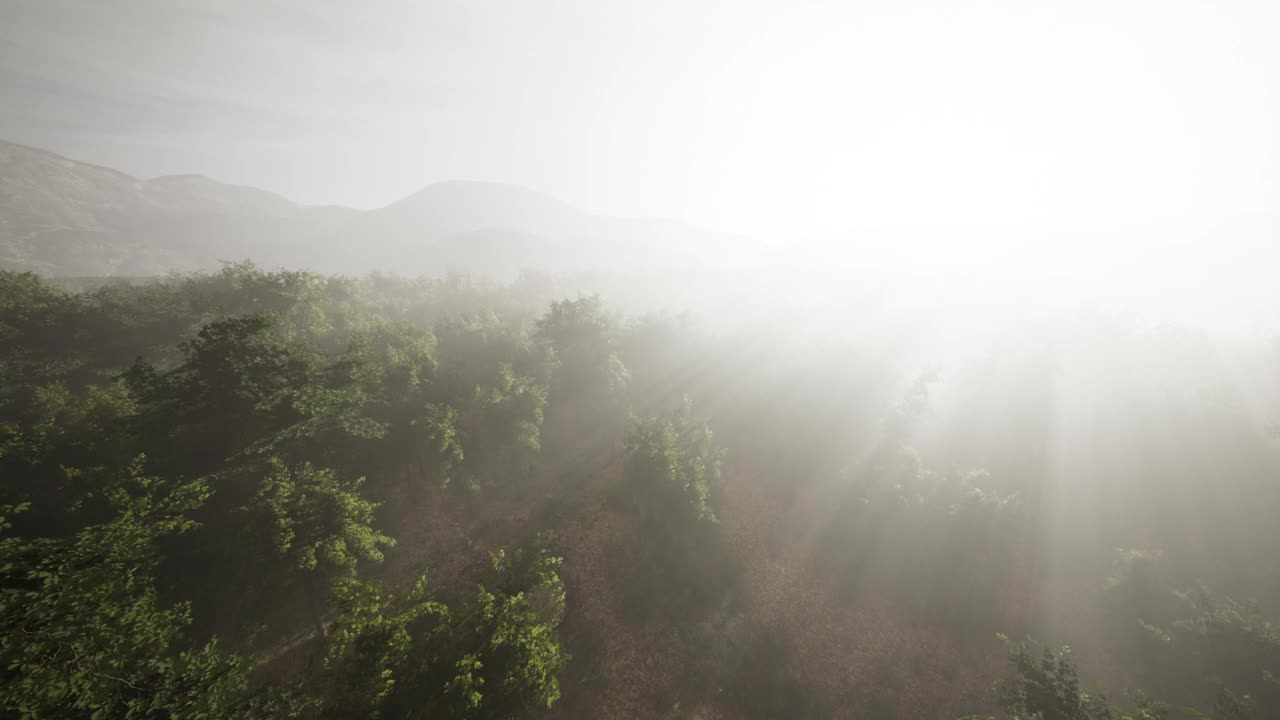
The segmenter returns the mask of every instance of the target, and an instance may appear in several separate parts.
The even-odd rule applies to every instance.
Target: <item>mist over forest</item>
[[[234,4],[57,1],[0,7],[0,388],[0,719],[644,718],[648,719],[1263,720],[1280,717],[1280,159],[1277,148],[1280,14],[1265,3],[994,3],[960,9],[924,0],[879,9],[838,3],[387,2]]]

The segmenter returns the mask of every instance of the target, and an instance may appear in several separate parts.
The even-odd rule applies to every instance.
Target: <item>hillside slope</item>
[[[167,271],[215,268],[220,260],[250,257],[263,264],[308,264],[298,245],[320,229],[355,212],[347,209],[306,207],[260,189],[223,184],[199,175],[181,175],[142,180],[114,170],[71,160],[42,150],[0,141],[0,266],[52,275],[148,275]]]
[[[172,175],[146,180],[22,145],[0,141],[0,267],[57,276],[155,275],[170,271],[215,269],[223,261],[250,259],[259,264],[358,274],[374,270],[433,275],[455,271],[509,278],[526,268],[545,272],[683,270],[723,267],[750,251],[743,238],[709,232],[669,220],[616,218],[588,214],[544,194],[515,185],[468,181],[436,183],[386,207],[363,212],[346,208],[305,206],[256,188],[224,184],[200,175]]]

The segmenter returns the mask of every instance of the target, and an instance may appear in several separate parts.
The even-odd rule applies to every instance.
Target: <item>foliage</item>
[[[632,431],[626,439],[626,461],[624,476],[631,502],[646,522],[651,525],[697,522],[718,523],[713,506],[713,489],[719,481],[724,451],[713,447],[711,428],[708,423],[695,420],[691,403],[687,398],[677,410],[645,420],[636,420]]]
[[[560,706],[561,672],[595,614],[566,618],[565,581],[609,601],[595,606],[645,620],[702,693],[685,693],[734,716],[821,716],[841,711],[852,669],[815,679],[811,663],[786,660],[791,637],[741,633],[761,620],[736,583],[783,564],[788,582],[768,584],[771,604],[814,601],[827,618],[829,584],[857,599],[908,607],[946,655],[998,623],[1023,627],[1043,620],[1030,598],[1065,589],[1063,624],[1105,608],[1110,624],[1094,648],[1159,698],[1204,708],[1217,720],[1278,716],[1275,608],[1274,451],[1248,425],[1269,394],[1242,401],[1226,381],[1206,388],[1194,372],[1133,391],[1199,346],[1130,341],[1114,386],[1091,385],[1098,363],[1063,368],[1061,350],[997,348],[982,381],[946,379],[954,417],[930,410],[929,395],[941,373],[924,373],[902,390],[899,355],[803,316],[733,328],[663,316],[627,322],[593,294],[564,300],[559,278],[528,276],[508,286],[466,276],[344,278],[232,264],[214,273],[55,286],[31,274],[0,273],[0,501],[12,536],[0,541],[3,623],[0,715],[42,717],[522,717]],[[1184,709],[1142,701],[1121,709],[1082,687],[1068,653],[1010,646],[1017,677],[1005,686],[1006,713],[1017,718],[1152,718]],[[476,563],[470,551],[517,537],[544,522],[568,522],[574,542],[604,542],[606,553],[566,579],[545,543]],[[1081,388],[1092,388],[1097,412],[1059,427]],[[426,559],[433,579],[395,590],[401,571]],[[1099,449],[1085,458],[1066,439],[1082,425]],[[1167,591],[1201,577],[1232,593]],[[279,684],[249,692],[248,665]],[[720,484],[726,446],[733,448],[733,487]],[[693,416],[693,400],[715,423]]]
[[[1042,648],[1026,641],[1014,643],[1001,635],[1015,672],[1014,677],[996,684],[995,694],[1008,720],[1163,720],[1170,716],[1171,708],[1164,704],[1151,701],[1137,693],[1133,709],[1121,710],[1110,705],[1102,691],[1088,692],[1081,688],[1076,665],[1067,647],[1057,648],[1046,646]],[[970,716],[969,720],[981,720],[976,716]]]
[[[723,599],[737,576],[737,565],[730,559],[719,533],[714,496],[725,452],[715,446],[709,423],[695,419],[691,403],[686,399],[678,409],[647,419],[637,419],[625,440],[625,454],[621,495],[638,524],[636,541],[616,549],[615,564],[622,576],[623,594],[630,613],[640,618],[661,609],[671,617],[684,617]]]
[[[7,480],[0,492],[0,499],[12,502],[31,501],[38,509],[29,519],[34,526],[38,521],[47,527],[59,525],[58,513],[65,507],[80,507],[109,474],[127,466],[133,450],[127,431],[127,422],[135,411],[134,405],[120,385],[90,385],[74,390],[59,382],[34,388],[29,405],[24,411],[11,413],[8,420],[0,420],[0,472]]]
[[[260,488],[252,503],[245,509],[292,572],[329,577],[353,573],[360,561],[382,562],[382,548],[394,546],[396,541],[373,528],[377,505],[363,498],[359,491],[364,479],[340,480],[332,470],[318,469],[307,463],[291,470],[279,458],[271,458]]]
[[[412,664],[421,647],[431,644],[437,636],[447,630],[449,608],[430,599],[424,574],[402,598],[387,594],[380,584],[349,578],[340,581],[333,589],[333,603],[339,614],[339,619],[333,626],[316,697],[321,698],[321,715],[378,717],[380,709],[394,689],[398,691],[414,681],[415,668]]]
[[[482,584],[455,627],[455,635],[468,650],[455,663],[457,673],[447,686],[460,705],[459,717],[494,718],[513,716],[534,708],[549,708],[561,697],[557,676],[570,658],[558,641],[557,629],[564,616],[566,594],[557,570],[563,561],[549,551],[550,535],[542,535],[531,547],[518,549],[509,556],[502,550],[491,556],[492,571],[489,585]]]
[[[619,327],[616,319],[609,316],[599,295],[591,295],[552,303],[546,315],[539,320],[536,337],[553,349],[558,363],[555,377],[558,390],[574,396],[592,398],[596,404],[605,407],[618,401],[630,378],[619,356]]]
[[[991,477],[983,472],[941,474],[925,467],[916,452],[894,443],[873,453],[866,462],[847,471],[842,479],[844,493],[823,533],[825,562],[844,593],[852,595],[869,586],[893,588],[915,607],[941,614],[954,629],[985,628],[1001,620],[998,594],[1024,543],[1020,498],[990,490]]]
[[[528,476],[537,452],[555,352],[529,336],[530,308],[513,304],[504,289],[458,277],[410,284],[262,270],[240,262],[215,273],[174,276],[143,284],[109,283],[79,291],[61,291],[30,274],[0,274],[0,464],[7,521],[36,535],[3,539],[6,709],[34,716],[297,716],[400,704],[461,716],[494,717],[552,704],[560,696],[556,676],[568,659],[555,634],[564,612],[564,589],[546,545],[496,556],[482,587],[453,613],[419,588],[395,599],[361,577],[363,566],[379,562],[396,541],[379,526],[377,498],[391,497],[402,478],[421,502],[425,482],[483,489],[509,477]],[[251,695],[246,690],[247,658],[225,653],[215,634],[230,634],[236,646],[269,644],[296,630],[293,605],[305,596],[317,633],[333,622],[331,670],[321,673],[340,693],[310,678]],[[140,452],[164,481],[143,475]],[[394,693],[382,674],[393,667],[398,674]],[[361,680],[362,664],[374,667],[373,681]],[[439,659],[425,675],[416,664]],[[333,608],[325,592],[336,581]]]
[[[565,590],[557,572],[561,559],[550,554],[545,536],[531,547],[493,554],[490,583],[478,586],[475,597],[455,611],[431,597],[424,574],[403,596],[395,597],[378,584],[346,579],[335,588],[335,604],[341,615],[332,632],[319,694],[326,698],[319,715],[411,718],[445,716],[464,718],[503,718],[524,716],[529,710],[550,708],[561,696],[557,676],[569,659],[556,633],[565,609]]]
[[[190,718],[231,716],[245,689],[246,659],[223,652],[216,641],[189,648],[182,633],[190,618],[186,606],[162,607],[154,585],[156,542],[166,534],[186,532],[193,525],[186,515],[209,496],[203,483],[176,484],[143,475],[140,458],[109,498],[119,513],[107,523],[87,527],[72,538],[29,540],[13,536],[0,541],[0,668],[0,708],[19,717],[161,717]]]
[[[1255,600],[1240,601],[1216,591],[1201,582],[1189,590],[1173,592],[1183,604],[1183,615],[1165,627],[1147,621],[1143,626],[1159,646],[1172,655],[1172,672],[1193,682],[1197,679],[1219,686],[1216,703],[1230,707],[1258,708],[1265,717],[1280,711],[1280,684],[1275,679],[1275,668],[1280,667],[1280,625],[1262,615]],[[1232,690],[1244,692],[1243,698],[1235,699]]]
[[[277,318],[268,314],[213,321],[201,328],[194,339],[180,345],[186,360],[173,370],[163,372],[145,362],[138,362],[123,377],[140,407],[137,428],[144,443],[163,452],[156,457],[165,471],[200,476],[220,469],[228,459],[303,419],[308,395],[302,395],[302,408],[292,402],[313,375],[318,357],[276,338]]]
[[[548,400],[547,388],[526,377],[516,376],[510,364],[500,364],[495,375],[482,385],[477,385],[457,416],[457,433],[462,447],[469,449],[465,456],[458,454],[458,462],[467,487],[475,489],[498,478],[527,476],[532,456],[541,449],[540,436],[544,408]]]
[[[1131,692],[1131,708],[1119,708],[1108,703],[1106,696],[1100,691],[1088,692],[1081,689],[1077,668],[1068,648],[1041,647],[1029,641],[1014,643],[1001,634],[1000,639],[1005,645],[1015,672],[1014,677],[997,682],[994,688],[996,698],[1009,720],[1162,720],[1175,717],[1185,717],[1200,720],[1253,720],[1270,715],[1258,715],[1258,705],[1252,696],[1237,694],[1221,683],[1217,683],[1215,698],[1208,713],[1191,707],[1153,701],[1140,691]],[[970,716],[965,720],[984,720],[976,716]]]

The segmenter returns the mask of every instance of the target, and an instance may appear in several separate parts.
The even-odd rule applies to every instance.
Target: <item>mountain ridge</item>
[[[321,271],[355,273],[377,270],[433,275],[453,270],[507,277],[522,269],[562,272],[701,267],[741,242],[741,238],[702,230],[673,219],[623,218],[588,213],[543,192],[512,183],[458,179],[432,183],[383,207],[363,211],[336,205],[304,205],[279,194],[251,186],[224,183],[194,172],[146,179],[18,143],[0,140],[0,267],[54,276],[142,274],[214,269],[223,262],[250,259],[264,266],[304,267]]]

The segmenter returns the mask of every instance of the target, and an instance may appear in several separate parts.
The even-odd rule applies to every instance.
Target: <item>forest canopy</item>
[[[1098,315],[1069,318],[1032,337],[968,337],[962,347],[903,342],[874,306],[838,315],[855,328],[831,326],[829,315],[790,320],[777,313],[667,315],[577,289],[610,282],[525,275],[505,285],[457,274],[435,279],[269,271],[244,262],[220,270],[136,281],[51,282],[28,273],[0,272],[0,717],[58,718],[973,717],[1055,720],[1278,717],[1280,709],[1280,567],[1275,559],[1277,356],[1274,348]]]

